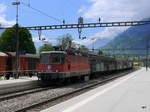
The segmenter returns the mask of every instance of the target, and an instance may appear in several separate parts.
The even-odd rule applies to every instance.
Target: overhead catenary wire
[[[44,12],[31,6],[31,4],[27,4],[22,2],[20,3],[27,7],[32,9],[33,10],[39,13],[52,19],[58,22],[62,23],[64,21],[55,17],[51,16]]]

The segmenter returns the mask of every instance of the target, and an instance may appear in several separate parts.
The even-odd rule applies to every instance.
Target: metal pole
[[[94,46],[95,38],[90,39],[93,41],[92,46],[92,51],[94,52],[95,51]]]
[[[148,43],[149,40],[147,36],[147,40],[146,51],[146,71],[148,71],[148,49],[149,51],[148,47],[149,41]]]
[[[16,9],[17,7],[16,12],[16,68],[17,76],[15,76],[16,79],[18,77],[19,69],[19,31],[18,18],[18,6],[20,5],[20,1],[19,3],[18,0],[17,1],[12,3],[12,5],[16,5]]]
[[[94,40],[93,42],[93,46],[92,49],[94,53]]]

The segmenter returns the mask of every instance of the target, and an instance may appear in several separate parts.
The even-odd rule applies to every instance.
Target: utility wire
[[[34,8],[29,4],[27,4],[22,2],[20,3],[27,7],[32,9],[33,10],[37,11],[37,12],[50,18],[54,20],[62,23],[62,20],[51,16],[44,12],[38,9]]]

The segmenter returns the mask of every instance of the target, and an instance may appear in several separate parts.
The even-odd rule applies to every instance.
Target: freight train
[[[9,76],[14,76],[18,78],[21,75],[28,75],[30,76],[34,75],[37,71],[37,65],[39,62],[39,57],[38,55],[30,54],[24,54],[20,55],[19,59],[19,63],[20,67],[19,68],[19,72],[16,72],[15,56],[15,52],[0,52],[0,76],[5,76],[6,79],[8,79],[11,77]]]
[[[40,62],[37,67],[38,71],[38,78],[42,80],[43,81],[50,81],[48,80],[54,81],[59,80],[63,81],[64,79],[77,78],[84,78],[82,79],[88,78],[92,75],[104,72],[110,72],[123,70],[132,68],[132,64],[127,61],[128,60],[121,59],[117,59],[110,57],[106,56],[102,56],[91,53],[83,52],[76,50],[69,49],[62,51],[60,50],[56,51],[52,51],[42,52],[40,55]]]
[[[71,49],[67,49],[67,50],[50,51],[42,52],[39,58],[39,55],[31,54],[26,54],[20,55],[19,62],[20,67],[19,68],[19,72],[20,73],[16,72],[15,58],[15,52],[0,52],[0,76],[6,76],[4,77],[9,80],[10,76],[16,76],[18,77],[24,75],[32,76],[36,73],[39,79],[43,81],[47,81],[52,80],[50,81],[61,80],[66,80],[72,78],[81,78],[83,79],[91,76],[95,74],[106,72],[110,72],[128,69],[132,68],[132,64],[126,60],[122,59],[116,59],[111,57],[105,56],[101,56],[91,53],[87,52],[83,52],[78,50]]]

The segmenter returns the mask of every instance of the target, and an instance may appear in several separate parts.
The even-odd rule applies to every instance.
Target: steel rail
[[[25,90],[16,92],[9,93],[5,95],[4,93],[4,95],[0,95],[0,102],[8,100],[14,98],[19,97],[25,95],[34,93],[44,91],[50,89],[52,89],[52,87],[47,87],[45,88],[34,88],[27,90],[29,89]]]
[[[89,85],[85,87],[72,91],[74,92],[70,92],[66,94],[65,94],[52,98],[48,99],[44,101],[38,102],[31,105],[18,110],[15,112],[24,112],[28,110],[30,110],[37,107],[41,105],[48,104],[46,103],[52,102],[56,100],[58,100],[62,98],[67,97],[71,95],[73,95],[80,92],[84,91],[97,86],[98,85],[102,85],[110,81],[115,80],[115,79],[120,77],[123,76],[127,75],[127,73],[130,73],[134,71],[131,71],[133,70],[129,71],[125,74],[121,75],[123,74],[116,76],[112,77],[104,80],[97,83],[95,83],[91,85]]]

